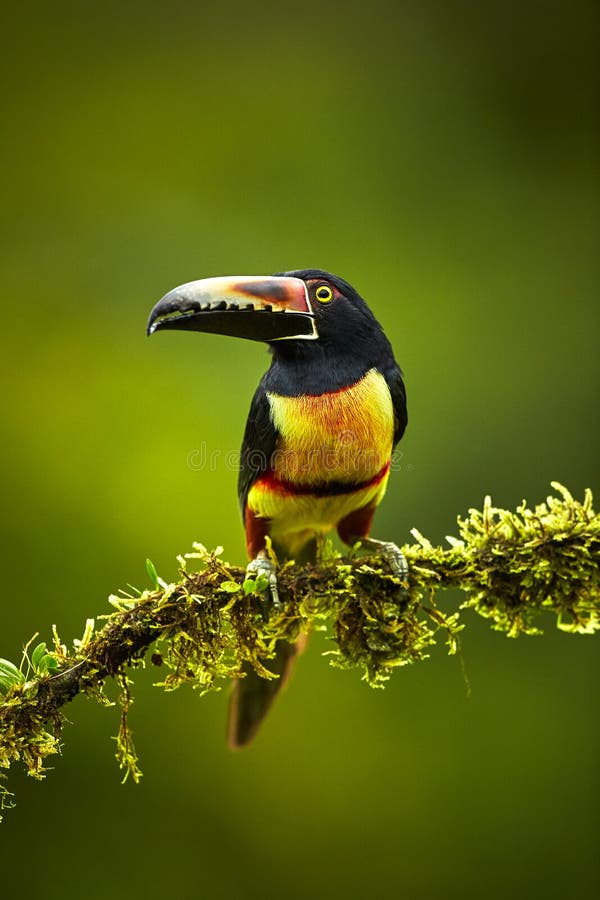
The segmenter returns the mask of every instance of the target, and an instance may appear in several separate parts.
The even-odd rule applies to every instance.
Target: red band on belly
[[[322,497],[353,493],[370,487],[374,487],[384,479],[388,473],[390,468],[389,460],[385,465],[373,478],[360,482],[345,482],[337,480],[319,482],[309,484],[295,483],[278,478],[272,470],[267,470],[255,483],[256,487],[260,487],[269,491],[296,496],[301,495],[308,495]]]

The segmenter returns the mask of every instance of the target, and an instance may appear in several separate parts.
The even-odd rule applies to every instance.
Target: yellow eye
[[[322,303],[326,303],[330,302],[333,298],[333,293],[331,289],[328,285],[321,285],[316,289],[315,296],[318,301]]]

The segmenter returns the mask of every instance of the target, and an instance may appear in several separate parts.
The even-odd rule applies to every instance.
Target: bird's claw
[[[401,582],[407,582],[409,571],[408,564],[404,555],[398,546],[392,542],[384,542],[381,548],[382,556],[387,560],[395,575]]]
[[[371,549],[381,554],[386,560],[390,566],[394,574],[401,582],[405,583],[408,581],[409,569],[408,564],[404,555],[400,549],[395,543],[377,540],[369,538],[361,540],[361,545],[366,549]]]
[[[246,569],[246,576],[256,579],[261,575],[265,576],[267,580],[268,586],[264,593],[270,598],[275,608],[280,608],[281,604],[278,592],[277,578],[275,573],[276,567],[272,560],[265,556],[257,556],[254,560],[250,561]]]

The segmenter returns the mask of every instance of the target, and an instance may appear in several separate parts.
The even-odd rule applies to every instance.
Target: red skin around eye
[[[332,299],[327,302],[331,302],[336,299],[341,295],[337,288],[333,285],[326,282],[321,279],[311,279],[306,282],[311,291],[315,285],[327,285],[332,292]]]

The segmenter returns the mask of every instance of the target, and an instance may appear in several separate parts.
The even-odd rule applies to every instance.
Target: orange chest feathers
[[[390,460],[392,450],[394,426],[394,412],[390,391],[384,378],[376,369],[372,369],[352,387],[326,394],[291,397],[268,393],[272,419],[280,437],[270,465],[277,478],[287,483],[300,485],[321,484],[331,480],[350,483],[363,482],[377,475]]]

